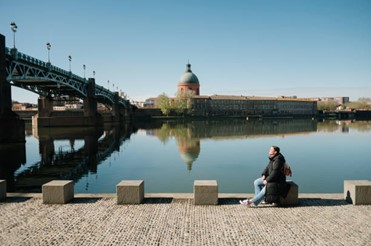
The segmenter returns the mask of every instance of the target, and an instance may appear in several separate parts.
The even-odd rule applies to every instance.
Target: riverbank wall
[[[188,119],[223,118],[239,118],[254,119],[287,118],[295,119],[298,118],[308,118],[331,119],[335,119],[344,120],[348,119],[363,120],[371,120],[371,110],[365,110],[343,111],[318,111],[318,114],[314,115],[304,115],[282,114],[266,114],[236,115],[196,116],[177,116],[173,111],[167,116],[163,115],[159,108],[137,108],[133,113],[133,120],[137,121],[162,119],[171,120],[176,120],[188,118]],[[31,121],[33,116],[38,112],[34,110],[18,110],[14,111],[19,117],[21,119],[27,121]]]

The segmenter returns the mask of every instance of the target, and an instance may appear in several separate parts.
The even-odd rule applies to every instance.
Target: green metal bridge
[[[49,62],[45,62],[20,52],[14,48],[11,49],[6,47],[5,50],[6,60],[5,64],[6,76],[6,81],[12,85],[38,94],[41,96],[50,96],[55,97],[68,95],[73,97],[82,98],[89,96],[88,90],[89,80],[86,79],[74,74],[70,71],[67,71],[53,65]],[[113,92],[99,85],[94,85],[95,94],[97,101],[106,105],[114,105],[112,104],[117,103],[130,110],[133,107],[128,100],[118,97],[118,92]]]

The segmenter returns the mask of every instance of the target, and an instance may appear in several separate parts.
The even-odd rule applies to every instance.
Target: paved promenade
[[[147,194],[144,203],[139,205],[116,205],[115,194],[75,195],[75,199],[70,203],[63,205],[47,205],[42,203],[41,194],[8,194],[8,198],[0,204],[0,245],[114,245],[298,245],[371,245],[371,205],[365,206],[354,206],[346,203],[342,199],[342,194],[300,194],[300,205],[296,207],[281,208],[266,205],[256,208],[250,208],[238,204],[239,198],[245,197],[240,194],[219,194],[219,205],[213,206],[194,206],[191,194]]]

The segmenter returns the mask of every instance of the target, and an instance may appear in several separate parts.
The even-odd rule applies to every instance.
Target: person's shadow
[[[319,198],[299,198],[299,204],[294,206],[281,206],[284,207],[299,207],[318,206],[341,206],[346,205],[349,203],[345,200],[341,199]],[[238,202],[242,199],[234,198],[219,198],[218,200],[218,204],[221,205],[234,205],[241,204]],[[266,205],[259,205],[259,207],[272,207],[273,205],[268,204]]]
[[[353,201],[350,195],[350,191],[348,189],[347,194],[345,200],[349,203],[353,204]]]

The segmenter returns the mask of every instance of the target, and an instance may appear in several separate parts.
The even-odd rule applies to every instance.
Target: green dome
[[[186,84],[190,83],[199,84],[199,81],[197,77],[193,72],[192,74],[191,68],[191,64],[188,63],[186,66],[186,70],[180,78],[179,80],[179,84]]]

